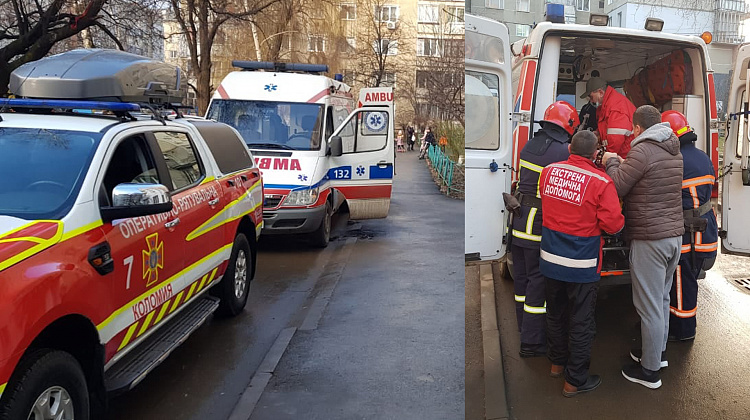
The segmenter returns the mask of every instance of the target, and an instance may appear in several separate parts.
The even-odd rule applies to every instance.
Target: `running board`
[[[156,331],[135,349],[105,372],[105,387],[109,395],[113,396],[131,389],[137,385],[142,379],[162,362],[200,326],[204,323],[207,319],[219,306],[219,299],[206,295],[182,310],[180,314]]]

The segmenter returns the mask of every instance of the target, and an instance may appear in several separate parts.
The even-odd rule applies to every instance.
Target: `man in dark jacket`
[[[619,233],[625,223],[613,181],[594,164],[597,153],[597,140],[594,134],[588,131],[581,131],[573,136],[570,146],[570,156],[567,161],[551,164],[542,171],[540,179],[540,188],[543,211],[543,221],[540,269],[546,279],[547,315],[549,358],[552,363],[550,375],[554,377],[565,375],[563,395],[567,397],[594,390],[601,382],[599,375],[589,375],[591,348],[595,334],[594,313],[601,270],[602,230],[611,234]]]
[[[686,230],[682,242],[682,249],[678,267],[675,273],[671,293],[669,332],[669,339],[676,341],[692,340],[695,336],[698,287],[698,279],[701,269],[706,270],[712,266],[717,254],[718,240],[717,220],[710,200],[715,179],[715,174],[712,162],[706,153],[695,147],[696,135],[690,128],[685,116],[677,111],[672,110],[662,113],[662,122],[668,122],[680,142],[680,149],[683,159],[682,203]]]
[[[682,184],[683,166],[679,140],[673,133],[668,123],[661,123],[661,113],[653,106],[645,105],[638,108],[633,116],[633,131],[635,138],[632,142],[630,151],[624,160],[613,153],[605,153],[606,171],[611,177],[624,204],[626,224],[625,238],[630,241],[630,263],[634,305],[641,319],[642,348],[631,351],[631,357],[641,363],[625,366],[622,371],[623,376],[632,382],[654,389],[661,387],[659,369],[667,365],[665,354],[668,337],[670,292],[674,272],[678,264],[684,231],[682,207]]]
[[[513,261],[513,272],[517,319],[521,340],[520,357],[542,356],[546,354],[545,323],[546,306],[545,301],[545,280],[539,269],[542,216],[539,188],[539,176],[543,168],[552,163],[566,160],[569,156],[568,141],[579,124],[575,108],[563,101],[558,101],[549,106],[545,112],[542,127],[522,149],[520,155],[519,181],[517,192],[521,208],[521,216],[513,218],[511,246]]]

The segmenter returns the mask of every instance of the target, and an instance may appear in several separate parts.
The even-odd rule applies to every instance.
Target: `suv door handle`
[[[377,166],[382,168],[383,167],[393,166],[393,164],[389,162],[381,161],[377,163]]]
[[[216,205],[219,201],[219,197],[215,197],[217,198],[208,201],[209,206],[213,206]]]
[[[174,219],[174,220],[167,222],[164,224],[165,228],[170,229],[174,227],[180,223],[180,219],[178,218]]]

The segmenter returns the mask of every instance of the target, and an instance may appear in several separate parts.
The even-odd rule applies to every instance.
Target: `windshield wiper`
[[[294,150],[297,150],[294,148],[283,144],[273,143],[249,143],[248,146],[250,148],[274,149]]]

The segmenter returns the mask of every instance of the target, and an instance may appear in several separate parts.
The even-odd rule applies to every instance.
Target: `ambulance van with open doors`
[[[519,152],[537,130],[546,108],[555,101],[564,99],[580,110],[589,100],[580,98],[590,77],[602,77],[619,92],[624,93],[623,86],[632,88],[627,94],[637,107],[643,99],[663,111],[673,109],[684,113],[698,137],[696,146],[709,155],[719,176],[719,143],[717,109],[713,75],[705,41],[698,37],[659,32],[658,20],[648,19],[644,30],[604,26],[541,22],[532,29],[528,37],[510,45],[507,26],[497,21],[466,15],[466,108],[468,118],[476,120],[467,124],[466,146],[466,260],[499,260],[512,269],[507,247],[507,214],[501,192],[511,192],[513,183],[518,180]],[[740,227],[747,223],[740,214],[750,212],[750,189],[743,188],[750,183],[747,167],[748,159],[747,87],[750,46],[743,46],[737,60],[728,106],[741,116],[730,124],[724,161],[722,238],[724,250],[740,254],[750,254],[750,238],[741,236]],[[675,56],[680,57],[680,81],[671,70],[664,76],[664,83],[685,85],[679,92],[655,98],[647,86],[634,93],[631,80]],[[605,237],[602,276],[614,282],[629,281],[628,246],[618,237]],[[606,15],[592,15],[592,22],[606,26]],[[718,193],[718,182],[714,187],[714,198]],[[730,225],[735,236],[728,234]]]
[[[233,65],[241,69],[227,75],[214,93],[206,117],[231,125],[239,131],[252,151],[264,179],[263,234],[306,234],[314,246],[325,247],[329,243],[332,214],[342,208],[348,209],[350,219],[385,218],[389,211],[394,165],[393,88],[362,88],[356,103],[348,85],[322,75],[329,70],[326,65],[234,61]]]

